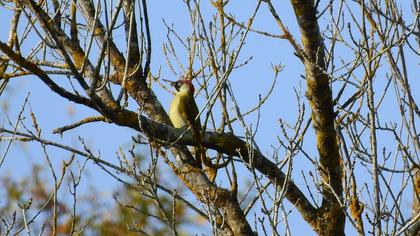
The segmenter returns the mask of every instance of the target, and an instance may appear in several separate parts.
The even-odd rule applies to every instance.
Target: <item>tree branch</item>
[[[90,99],[71,93],[67,91],[63,88],[59,86],[52,80],[49,77],[45,72],[36,65],[30,62],[23,57],[12,50],[9,46],[4,43],[0,41],[0,50],[5,54],[18,65],[27,70],[38,77],[53,91],[63,97],[73,102],[85,105],[91,108],[95,109],[94,105]]]
[[[57,134],[61,134],[64,132],[78,127],[84,124],[101,121],[106,121],[106,118],[102,116],[95,116],[93,117],[88,117],[75,123],[58,128],[54,129],[52,133],[54,134],[59,133]]]
[[[277,166],[277,165],[269,160],[258,151],[250,146],[244,141],[232,134],[221,134],[214,132],[205,132],[201,145],[208,148],[221,152],[229,156],[236,156],[241,158],[246,164],[250,165],[266,176],[276,187],[280,188],[285,184],[286,176]],[[169,145],[176,141],[176,144],[196,146],[201,144],[195,139],[190,131],[185,133],[184,129],[178,129],[154,121],[144,116],[139,116],[139,120],[140,130],[149,136],[159,140]],[[316,210],[305,196],[295,184],[291,181],[287,184],[286,197],[295,206],[306,220],[313,223],[316,218]]]
[[[319,218],[314,229],[321,235],[344,235],[345,218],[344,211],[341,207],[339,201],[342,197],[343,192],[342,181],[342,161],[339,152],[334,121],[335,120],[332,98],[332,92],[329,85],[329,77],[326,71],[325,57],[323,40],[319,28],[316,15],[317,9],[313,6],[313,1],[307,0],[293,0],[291,1],[300,28],[304,53],[304,63],[306,71],[307,89],[307,95],[312,111],[312,117],[317,140],[317,145],[320,161],[320,171],[323,181],[323,201],[319,213]],[[340,198],[339,200],[335,196]]]

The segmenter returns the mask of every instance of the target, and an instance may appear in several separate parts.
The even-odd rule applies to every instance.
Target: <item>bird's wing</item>
[[[181,99],[185,99],[184,101],[180,100],[180,104],[184,104],[184,106],[180,106],[180,113],[183,119],[187,121],[190,126],[192,125],[195,126],[191,128],[196,129],[197,129],[197,131],[201,130],[201,124],[199,116],[196,120],[196,118],[199,113],[198,107],[197,106],[193,98],[183,97],[179,98]],[[189,101],[193,101],[194,102],[189,102]]]
[[[186,120],[193,133],[194,138],[198,140],[200,144],[202,140],[201,131],[201,125],[200,118],[196,116],[200,113],[193,97],[182,97],[179,99],[186,99],[184,100],[180,100],[180,104],[185,104],[185,106],[180,106],[179,109],[180,114],[183,120]],[[197,167],[201,168],[202,167],[202,163],[204,160],[204,163],[208,163],[205,152],[201,145],[201,144],[194,148],[195,156],[197,164]]]

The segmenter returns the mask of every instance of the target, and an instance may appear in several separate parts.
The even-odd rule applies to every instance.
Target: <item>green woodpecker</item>
[[[170,119],[175,128],[190,127],[191,131],[193,132],[194,138],[201,142],[202,137],[201,134],[201,123],[199,117],[198,118],[199,111],[194,99],[194,87],[191,80],[186,79],[182,79],[177,81],[173,81],[165,80],[171,84],[176,90],[176,93],[172,101],[170,109],[169,114]],[[201,165],[204,157],[201,155],[205,155],[201,146],[201,145],[195,148],[194,149],[197,166],[201,168]]]

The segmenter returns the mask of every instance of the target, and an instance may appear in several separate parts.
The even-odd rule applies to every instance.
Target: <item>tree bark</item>
[[[303,55],[305,67],[307,84],[307,95],[312,111],[312,117],[317,139],[317,147],[319,155],[322,183],[323,197],[322,204],[317,213],[317,225],[313,228],[319,235],[344,235],[345,215],[340,203],[343,194],[342,179],[342,164],[339,152],[334,123],[334,112],[332,98],[332,93],[329,84],[329,78],[325,62],[324,47],[316,16],[316,10],[314,6],[314,2],[309,0],[291,0],[300,29],[303,47],[305,55]]]

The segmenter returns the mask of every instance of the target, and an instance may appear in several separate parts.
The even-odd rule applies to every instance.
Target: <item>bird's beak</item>
[[[161,79],[164,81],[168,83],[172,86],[175,86],[176,82],[177,81],[166,80],[168,79]]]
[[[179,87],[177,82],[179,81],[173,81],[165,79],[161,79],[164,81],[168,83],[178,91]]]

